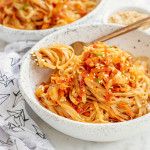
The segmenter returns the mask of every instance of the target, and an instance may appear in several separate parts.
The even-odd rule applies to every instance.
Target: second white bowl
[[[59,27],[49,28],[51,29],[39,30],[24,30],[16,29],[8,27],[5,26],[0,24],[0,39],[1,39],[7,42],[25,41],[36,41],[41,39],[47,35],[52,33],[58,30],[63,29],[67,27],[70,27],[77,24],[83,23],[89,20],[89,19],[93,20],[97,15],[97,13],[101,11],[101,9],[103,6],[105,2],[104,0],[97,0],[98,3],[96,8],[90,12],[90,13],[76,21],[70,24]]]

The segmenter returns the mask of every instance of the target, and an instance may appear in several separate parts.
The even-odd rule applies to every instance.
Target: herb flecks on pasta
[[[34,57],[36,57],[36,62],[40,67],[44,67],[49,68],[55,70],[50,76],[49,80],[40,84],[35,90],[35,94],[39,101],[44,107],[57,114],[64,117],[74,120],[82,122],[99,123],[118,122],[130,120],[144,115],[149,112],[150,88],[150,79],[148,62],[149,60],[145,58],[136,58],[124,51],[114,46],[109,46],[105,44],[100,42],[95,43],[90,45],[91,46],[84,47],[82,55],[76,56],[72,47],[60,44],[53,45],[47,48],[42,48],[38,51],[33,54]]]
[[[42,29],[46,29],[54,27],[59,26],[65,25],[73,22],[81,18],[87,14],[96,7],[96,0],[0,0],[0,24],[10,27],[18,29],[35,30]]]

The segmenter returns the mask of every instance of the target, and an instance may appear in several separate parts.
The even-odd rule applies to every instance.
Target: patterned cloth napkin
[[[2,51],[0,54],[0,150],[54,150],[50,142],[46,139],[45,134],[44,135],[36,124],[30,117],[27,113],[25,107],[25,101],[20,92],[18,86],[18,77],[22,55],[31,47],[36,43],[32,42],[20,42],[18,43],[13,43],[6,46],[3,53]]]

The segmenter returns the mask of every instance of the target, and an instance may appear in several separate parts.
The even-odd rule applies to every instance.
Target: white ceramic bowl
[[[70,24],[60,27],[55,27],[50,29],[40,30],[24,30],[16,29],[4,26],[0,24],[0,39],[1,39],[7,42],[25,41],[36,41],[41,39],[47,35],[54,32],[55,31],[68,27],[72,26],[73,25],[83,23],[89,20],[90,19],[94,19],[94,17],[96,17],[98,12],[101,11],[101,6],[102,8],[105,2],[105,0],[97,0],[98,3],[96,8],[90,12],[90,13],[76,21]]]
[[[115,23],[112,23],[108,22],[108,21],[110,17],[118,12],[125,11],[136,11],[141,13],[148,14],[150,15],[150,10],[149,6],[147,7],[146,5],[142,6],[136,6],[134,7],[130,5],[126,6],[122,6],[114,7],[111,9],[107,9],[109,10],[105,12],[102,20],[102,23],[107,24],[108,23],[114,25],[119,25]],[[145,30],[142,31],[149,33],[150,33],[150,28],[149,28]]]
[[[110,11],[105,12],[105,14],[103,18],[103,22],[106,23],[108,23],[109,18],[114,14],[118,13],[116,12],[127,11],[135,11],[146,14],[150,14],[150,10],[145,8],[146,7],[141,6],[137,7],[138,6],[132,7],[134,6],[130,7],[132,6],[120,6],[119,8],[117,7],[118,8],[113,7],[115,8],[108,10]]]
[[[101,25],[95,24],[93,25],[85,25],[73,27],[70,29],[66,29],[58,31],[52,34],[47,36],[39,42],[27,53],[22,61],[22,64],[20,74],[20,79],[19,81],[20,85],[20,89],[24,97],[33,110],[46,122],[51,126],[60,131],[64,133],[73,137],[85,140],[92,141],[114,141],[122,139],[138,133],[149,128],[150,114],[144,116],[134,120],[118,123],[99,124],[83,123],[70,120],[53,113],[41,106],[34,95],[35,86],[40,83],[48,77],[50,73],[50,69],[40,69],[34,65],[30,55],[32,51],[36,51],[43,47],[46,47],[54,43],[70,44],[76,41],[80,41],[89,42],[96,39],[100,36],[107,34],[120,27],[104,24],[106,25]],[[141,55],[150,56],[150,36],[147,34],[140,31],[134,31],[109,41],[108,40],[108,44],[116,45],[120,47],[125,50],[127,50],[135,55]]]

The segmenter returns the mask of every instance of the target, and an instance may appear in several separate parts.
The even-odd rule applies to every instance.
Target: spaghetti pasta
[[[68,24],[77,20],[89,13],[90,11],[94,9],[97,3],[96,0],[0,0],[0,24],[10,27],[20,29],[33,30],[42,29],[46,29],[51,28],[56,26],[60,26]]]
[[[42,48],[38,51],[33,54],[39,67],[46,67],[55,71],[50,75],[49,80],[40,84],[35,90],[35,94],[41,104],[48,109],[53,112],[64,117],[81,122],[100,123],[118,122],[130,120],[144,115],[149,112],[150,90],[150,79],[148,59],[144,58],[136,58],[124,51],[114,46],[109,46],[101,42],[97,42],[88,46],[84,47],[83,52],[81,55],[76,56],[72,47],[60,44],[53,45],[47,48]]]

